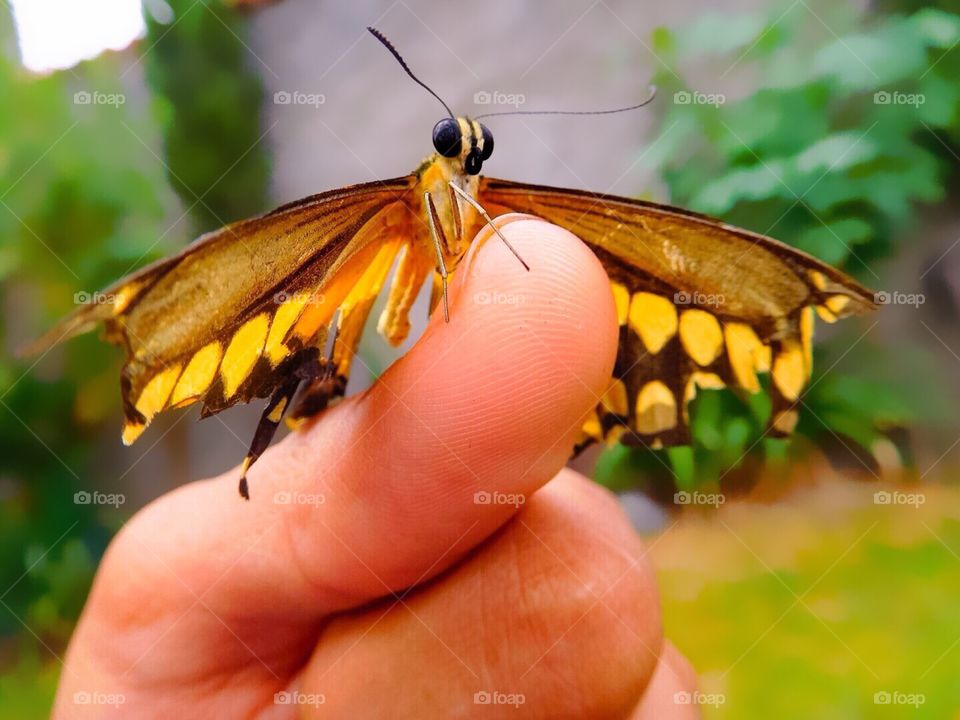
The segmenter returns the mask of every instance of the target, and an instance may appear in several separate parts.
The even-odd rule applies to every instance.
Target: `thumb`
[[[383,583],[399,588],[415,581],[442,552],[452,557],[483,539],[509,517],[522,499],[552,478],[566,462],[583,422],[609,384],[618,340],[616,316],[608,279],[598,260],[580,240],[565,230],[528,216],[510,215],[497,219],[506,237],[532,269],[528,272],[489,228],[482,231],[455,274],[448,324],[438,312],[413,350],[389,369],[368,392],[339,406],[307,433],[289,440],[281,452],[289,461],[271,461],[262,473],[278,486],[323,487],[326,503],[321,510],[331,532],[369,565],[359,570],[365,590],[383,594]],[[357,558],[347,552],[340,563],[327,553],[328,574],[357,580]],[[301,531],[318,539],[328,539],[308,511]]]
[[[449,324],[437,312],[420,341],[365,393],[345,400],[305,431],[293,434],[266,452],[250,472],[253,501],[240,503],[235,496],[236,470],[207,483],[192,483],[160,499],[131,521],[114,544],[100,576],[134,566],[142,567],[143,583],[162,588],[142,562],[142,539],[147,537],[163,578],[171,567],[206,591],[205,578],[221,578],[204,598],[213,608],[231,612],[242,606],[246,618],[281,617],[312,622],[319,616],[420,582],[444,569],[502,525],[528,496],[553,477],[566,462],[581,425],[609,384],[617,343],[617,321],[612,295],[603,267],[585,245],[569,232],[540,220],[512,214],[496,221],[531,269],[528,273],[490,230],[481,231],[455,275]],[[173,605],[196,602],[190,593],[163,601]],[[313,502],[276,502],[274,499],[308,496]],[[258,562],[242,557],[255,543]]]

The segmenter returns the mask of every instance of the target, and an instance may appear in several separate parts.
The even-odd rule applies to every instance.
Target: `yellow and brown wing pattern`
[[[814,312],[827,321],[874,308],[873,294],[844,274],[784,244],[701,215],[657,204],[613,196],[482,178],[478,198],[489,210],[530,213],[568,229],[592,247],[610,276],[620,324],[619,350],[611,383],[593,415],[584,425],[580,448],[600,439],[659,447],[689,443],[688,405],[700,388],[730,387],[753,393],[762,390],[756,373],[770,372],[772,407],[770,434],[789,435],[798,419],[795,407],[811,372]]]
[[[335,315],[340,336],[335,361],[344,378],[364,322],[409,229],[407,197],[416,180],[411,176],[326,192],[286,205],[258,218],[239,222],[203,236],[177,256],[154,263],[97,295],[100,303],[83,306],[44,336],[31,350],[36,351],[103,322],[108,340],[124,348],[126,357],[121,383],[125,415],[123,441],[130,445],[160,411],[202,401],[204,416],[257,397],[267,397],[289,380],[296,367],[323,346]]]

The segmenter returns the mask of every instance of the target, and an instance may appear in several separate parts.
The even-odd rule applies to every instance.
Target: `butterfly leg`
[[[443,256],[441,245],[447,246],[446,238],[443,231],[435,205],[429,193],[424,192],[424,201],[427,211],[429,226],[437,257],[439,274],[441,279],[445,321],[449,323],[448,286],[448,274]]]
[[[249,469],[266,449],[270,445],[286,409],[301,383],[301,377],[296,374],[292,374],[274,393],[263,412],[260,419],[248,452],[243,462],[239,487],[240,494],[246,501],[250,499],[247,479],[246,475]]]
[[[491,227],[501,240],[523,266],[525,270],[529,271],[530,267],[522,258],[517,251],[501,232],[485,209],[471,196],[451,181],[448,186],[458,195],[471,205],[483,217],[487,224]]]

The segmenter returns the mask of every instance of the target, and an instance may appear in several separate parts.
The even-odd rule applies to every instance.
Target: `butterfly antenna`
[[[456,119],[450,108],[440,96],[413,73],[402,57],[390,41],[379,31],[372,27],[368,26],[367,29],[375,38],[381,42],[394,57],[409,76],[418,84],[425,89],[441,103],[448,113],[450,117]]]
[[[656,96],[657,90],[656,86],[650,85],[648,97],[636,104],[624,107],[604,110],[583,111],[550,110],[540,111],[536,110],[524,111],[519,110],[515,111],[506,111],[487,113],[475,116],[476,119],[498,116],[515,115],[603,115],[614,114],[634,110],[645,106],[652,102]]]

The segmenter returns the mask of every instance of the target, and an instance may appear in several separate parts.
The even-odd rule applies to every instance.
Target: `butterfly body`
[[[459,199],[449,185],[454,185],[472,197],[476,197],[480,177],[464,173],[461,158],[445,158],[436,152],[427,157],[415,173],[419,185],[412,195],[411,213],[416,218],[428,219],[424,193],[432,198],[439,219],[445,263],[450,271],[456,267],[482,222],[473,207]],[[434,254],[428,223],[421,226],[429,254]]]

